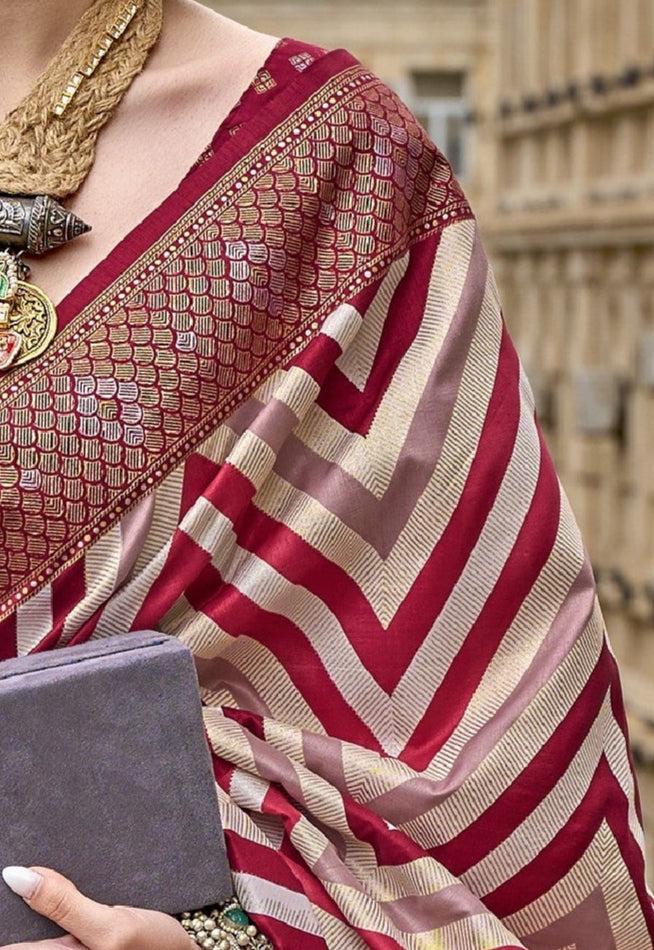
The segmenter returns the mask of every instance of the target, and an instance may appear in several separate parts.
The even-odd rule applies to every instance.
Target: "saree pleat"
[[[131,629],[156,628],[181,638],[195,654],[235,887],[242,903],[279,950],[386,950],[652,950],[654,915],[645,882],[642,831],[619,686],[581,537],[538,429],[531,391],[508,335],[476,222],[445,160],[395,96],[344,52],[305,58],[293,48],[298,76],[251,121],[240,125],[195,167],[178,191],[68,300],[72,318],[50,354],[33,370],[12,374],[0,390],[3,457],[0,462],[1,655],[58,647]],[[34,443],[18,449],[13,434],[29,426]]]

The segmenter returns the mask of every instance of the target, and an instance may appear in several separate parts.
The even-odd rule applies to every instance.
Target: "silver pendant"
[[[61,246],[90,231],[91,227],[51,197],[44,195],[28,196],[0,194],[0,245],[33,255],[40,256]]]

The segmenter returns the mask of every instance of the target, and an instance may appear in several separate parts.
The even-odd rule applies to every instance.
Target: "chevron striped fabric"
[[[187,178],[178,191],[64,304],[64,331],[37,369],[14,371],[1,388],[0,644],[4,655],[61,646],[130,629],[158,628],[187,642],[196,659],[237,895],[279,950],[575,950],[652,950],[654,914],[645,884],[643,840],[618,680],[579,533],[540,437],[530,390],[507,334],[477,226],[447,164],[397,98],[346,53],[320,56]]]

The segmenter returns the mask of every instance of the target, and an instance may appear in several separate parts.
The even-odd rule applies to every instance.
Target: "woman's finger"
[[[73,883],[60,874],[50,869],[38,867],[27,868],[9,867],[1,871],[5,882],[13,891],[23,898],[31,909],[54,922],[91,950],[101,950],[108,945],[107,938],[112,937],[111,946],[121,945],[116,934],[116,910],[98,903],[80,893]],[[125,926],[130,926],[127,920]]]
[[[51,869],[39,867],[12,867],[3,869],[2,876],[9,887],[22,897],[34,911],[58,924],[69,936],[33,943],[20,943],[0,950],[133,950],[137,946],[143,950],[187,950],[189,943],[188,933],[175,918],[155,911],[129,907],[103,905],[86,897],[65,877]]]
[[[26,943],[24,942],[8,945],[2,948],[2,950],[88,950],[75,938],[69,935],[63,937]]]

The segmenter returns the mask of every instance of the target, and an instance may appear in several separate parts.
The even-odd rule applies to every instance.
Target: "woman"
[[[66,207],[93,225],[93,233],[33,263],[34,281],[59,303],[57,335],[43,354],[21,364],[30,342],[17,334],[18,357],[1,381],[3,463],[0,648],[4,656],[67,645],[120,630],[154,628],[179,636],[195,652],[235,888],[244,907],[278,950],[332,948],[652,948],[654,916],[644,880],[642,840],[619,689],[583,547],[534,422],[531,394],[506,333],[473,217],[446,163],[396,97],[348,55],[256,34],[184,0],[165,0],[162,33],[98,139],[95,162]],[[72,936],[43,946],[82,944],[90,950],[187,948],[189,939],[179,922],[149,911],[96,906],[50,869],[10,869],[5,880],[38,911],[56,921]],[[24,0],[20,7],[3,0],[2,107],[9,114],[94,3]],[[0,190],[29,193],[22,171]],[[123,4],[100,0],[105,15],[122,13]]]

